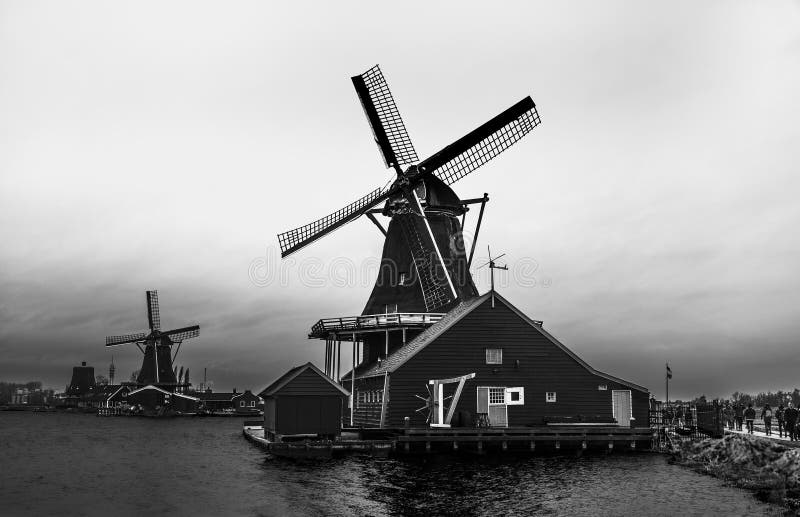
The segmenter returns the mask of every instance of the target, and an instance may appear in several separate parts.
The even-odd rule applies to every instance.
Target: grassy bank
[[[796,512],[800,510],[800,449],[791,448],[767,439],[735,434],[730,434],[721,439],[707,439],[700,442],[684,442],[675,455],[675,461],[699,471],[721,478],[735,486],[755,491],[758,497],[766,501],[783,505]]]

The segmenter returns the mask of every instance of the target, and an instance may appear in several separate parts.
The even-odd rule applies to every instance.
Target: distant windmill
[[[495,306],[495,300],[494,295],[495,291],[494,272],[495,269],[508,270],[508,268],[506,265],[500,266],[496,265],[495,260],[499,259],[506,255],[505,253],[493,258],[491,252],[490,247],[487,245],[487,249],[489,257],[489,261],[485,263],[478,267],[479,269],[488,265],[490,269],[491,283],[491,292],[492,308],[496,307]]]
[[[115,346],[132,343],[136,344],[144,356],[142,366],[135,381],[140,384],[158,384],[175,386],[178,382],[172,365],[177,356],[183,341],[199,336],[199,326],[197,325],[162,332],[160,328],[160,314],[157,291],[147,291],[146,295],[147,301],[148,317],[150,332],[115,336],[107,336],[106,341],[106,346]],[[177,345],[173,356],[172,351],[172,345]]]

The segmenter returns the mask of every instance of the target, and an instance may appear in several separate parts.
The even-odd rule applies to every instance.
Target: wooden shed
[[[336,383],[310,362],[291,369],[258,394],[264,399],[264,425],[265,437],[273,441],[279,441],[286,436],[310,436],[333,437],[340,433],[343,408],[350,393]]]

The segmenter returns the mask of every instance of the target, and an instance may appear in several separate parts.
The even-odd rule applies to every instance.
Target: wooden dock
[[[263,427],[245,426],[243,432],[245,438],[268,452],[277,456],[288,457],[317,458],[324,458],[346,453],[365,453],[378,456],[388,456],[395,446],[395,442],[391,440],[371,440],[351,439],[329,440],[309,440],[272,442],[264,438]]]
[[[558,451],[563,448],[573,450],[602,449],[608,452],[615,449],[650,450],[653,432],[650,428],[623,428],[612,426],[572,425],[562,426],[513,427],[505,428],[438,428],[408,429],[396,438],[398,452],[426,452],[464,449],[482,453],[489,449],[502,451],[513,450],[534,450]]]
[[[366,430],[348,429],[344,431],[341,440],[314,440],[271,442],[265,439],[263,428],[257,425],[245,425],[243,432],[246,439],[275,455],[299,457],[328,457],[340,453],[357,452],[385,456],[391,453],[404,454],[448,453],[461,451],[482,454],[510,451],[545,452],[557,453],[570,451],[580,453],[589,450],[609,452],[624,450],[643,451],[652,450],[653,430],[649,428],[625,428],[603,425],[570,425],[499,428],[419,428],[384,430]]]

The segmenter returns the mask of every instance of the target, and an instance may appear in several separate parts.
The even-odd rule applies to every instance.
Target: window
[[[252,400],[249,402],[249,406],[251,407],[255,407],[255,402],[256,401]]]
[[[514,387],[512,388],[505,388],[506,397],[505,395],[506,404],[511,405],[524,405],[524,387]]]
[[[366,402],[366,393],[361,391],[358,391],[357,394],[357,401],[360,405],[361,404]]]
[[[489,404],[505,404],[505,388],[489,388]]]
[[[407,274],[404,272],[400,272],[399,275],[399,285],[406,285]]]
[[[600,384],[602,385],[598,385],[598,390],[602,391],[606,391],[608,389],[606,384]]]
[[[245,407],[245,401],[240,401],[240,407]]]
[[[486,364],[502,364],[502,349],[492,349],[486,348]]]
[[[546,395],[546,402],[551,403],[555,403],[556,401],[556,392],[547,392]]]

